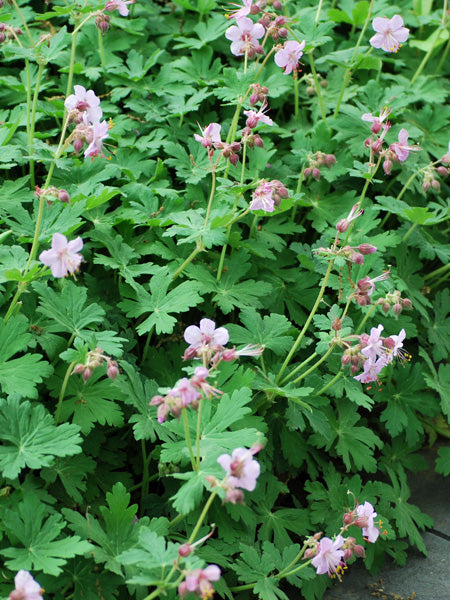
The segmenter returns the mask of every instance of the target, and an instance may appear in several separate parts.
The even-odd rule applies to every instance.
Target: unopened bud
[[[328,85],[328,84],[327,80],[323,79],[320,81],[320,85],[322,88],[326,88]]]
[[[288,37],[289,33],[287,29],[283,27],[279,29],[279,36],[284,39]]]
[[[178,548],[178,553],[180,557],[186,557],[190,555],[192,551],[192,548],[190,544],[186,543],[182,545],[181,545],[179,549]]]
[[[350,559],[353,554],[353,553],[352,549],[349,548],[345,548],[344,551],[343,558],[344,562],[346,562]]]
[[[58,191],[58,198],[61,202],[66,203],[70,203],[70,197],[68,193],[65,189],[61,189],[59,190]]]
[[[85,367],[84,364],[78,363],[74,368],[72,373],[75,374],[79,374],[83,372]]]
[[[311,548],[311,547],[306,549],[304,554],[304,558],[308,560],[316,556],[317,552],[317,548]]]
[[[307,95],[314,95],[316,92],[315,88],[312,86],[307,86],[306,91]]]
[[[387,302],[383,302],[382,306],[381,307],[383,312],[386,314],[390,311],[390,304]]]
[[[359,366],[353,365],[350,367],[350,371],[352,375],[353,375],[359,371]]]
[[[250,106],[254,106],[258,101],[258,94],[254,93],[252,94],[251,94],[249,99],[250,105]]]
[[[341,330],[342,328],[342,323],[341,319],[337,318],[333,321],[333,322],[331,326],[332,330],[337,331]]]
[[[367,243],[364,243],[359,245],[358,250],[361,254],[365,255],[369,255],[375,252],[376,252],[377,248],[376,247],[372,245]]]
[[[229,158],[230,163],[234,166],[236,166],[239,160],[239,156],[235,153],[232,153]]]
[[[428,180],[424,180],[422,184],[422,188],[424,192],[427,192],[429,190],[431,186],[431,182]]]
[[[354,252],[350,257],[350,260],[355,264],[364,264],[364,258],[362,254],[358,252]]]
[[[236,353],[235,349],[226,349],[222,354],[222,359],[227,362],[230,362],[236,359],[237,356]]]
[[[440,182],[437,180],[433,179],[431,182],[432,189],[439,190],[441,186],[440,187]]]
[[[161,405],[164,401],[164,399],[161,395],[157,395],[153,397],[149,403],[150,406],[157,406]]]
[[[391,173],[393,164],[391,160],[386,158],[384,162],[383,163],[383,168],[386,175],[390,175]]]
[[[450,152],[448,153],[447,153],[441,158],[441,162],[445,165],[450,165]]]
[[[356,545],[355,545],[353,549],[354,553],[357,557],[364,558],[365,556],[365,551],[364,547],[358,544]]]
[[[445,177],[449,175],[449,169],[443,166],[439,166],[436,170],[440,176]]]
[[[335,164],[336,164],[336,159],[335,155],[331,154],[327,154],[325,157],[324,161],[326,165],[327,166],[329,167]]]
[[[84,382],[87,382],[91,377],[93,372],[92,369],[88,368],[85,368],[82,375]]]
[[[118,367],[113,365],[110,365],[107,370],[107,375],[110,379],[115,380],[117,377],[119,373]]]
[[[259,13],[260,11],[260,10],[259,6],[254,4],[255,5],[252,5],[250,10],[250,14],[255,15]]]
[[[110,23],[110,17],[101,13],[95,18],[95,24],[102,34],[105,34],[108,29],[109,29]]]
[[[382,126],[380,121],[378,120],[377,120],[372,123],[371,128],[372,133],[377,134],[380,132]]]
[[[346,525],[348,525],[353,522],[355,515],[354,511],[350,511],[350,512],[344,514],[343,519],[343,523]]]
[[[345,232],[349,228],[350,222],[346,219],[341,219],[336,225],[337,232],[338,231],[342,233]]]
[[[351,356],[347,354],[344,353],[341,358],[341,363],[343,367],[344,367],[349,365],[351,361]]]
[[[393,307],[393,311],[396,317],[397,316],[402,312],[402,305],[399,303],[395,303]]]
[[[76,139],[74,139],[73,144],[74,151],[77,153],[79,153],[82,149],[84,145],[84,143],[82,139],[78,138]]]
[[[312,174],[313,178],[317,180],[318,181],[320,180],[321,172],[319,171],[321,170],[316,167],[315,166],[312,170]]]
[[[400,300],[404,309],[410,310],[413,308],[411,300],[407,298],[404,298]]]
[[[278,0],[274,0],[272,4],[273,8],[276,10],[281,10],[282,8],[282,3]]]
[[[262,139],[259,135],[255,135],[253,141],[254,146],[262,148],[264,147],[264,143]]]
[[[306,169],[305,167],[303,174],[305,178],[309,178],[312,173],[312,168],[308,167]]]
[[[0,31],[0,43],[2,43],[6,40],[6,36],[4,32],[2,31]]]

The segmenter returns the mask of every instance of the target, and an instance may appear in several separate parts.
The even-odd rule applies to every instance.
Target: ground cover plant
[[[448,228],[450,11],[447,0],[243,1],[226,5],[212,0],[138,1],[0,0],[0,164],[2,180],[0,250],[1,315],[0,326],[0,597],[15,600],[202,598],[320,599],[358,558],[374,573],[388,557],[404,565],[409,546],[426,553],[421,533],[433,520],[409,502],[408,472],[427,468],[419,449],[449,434],[450,401]],[[450,454],[442,447],[434,466],[439,473],[450,474]]]

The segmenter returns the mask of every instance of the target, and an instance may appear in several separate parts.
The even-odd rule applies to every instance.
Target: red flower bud
[[[181,545],[179,549],[178,548],[178,553],[180,557],[186,557],[190,555],[192,551],[192,548],[190,544],[186,543],[182,545]]]
[[[375,252],[376,252],[377,248],[370,244],[364,243],[359,245],[358,250],[361,254],[365,255],[369,255]]]
[[[318,181],[320,180],[321,172],[319,171],[321,170],[316,167],[315,166],[312,170],[312,174],[313,178],[317,180]]]

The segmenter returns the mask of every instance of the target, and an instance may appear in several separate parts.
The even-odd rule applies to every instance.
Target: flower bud
[[[313,178],[317,180],[318,181],[320,180],[321,172],[319,171],[321,170],[316,167],[315,166],[312,170],[312,174]]]
[[[383,163],[383,168],[386,175],[390,175],[391,173],[393,164],[391,160],[387,158],[386,158],[384,162]]]
[[[85,383],[86,382],[91,378],[93,372],[92,369],[88,368],[85,368],[82,374],[82,377]]]
[[[236,359],[237,355],[235,350],[234,348],[232,349],[226,349],[222,354],[222,359],[227,362],[230,362]]]
[[[364,258],[362,254],[358,252],[354,252],[350,257],[350,260],[355,264],[364,264]]]
[[[377,139],[379,140],[375,140],[371,145],[371,147],[375,155],[378,155],[382,148],[382,143],[383,143],[381,139]]]
[[[336,164],[336,159],[335,155],[331,154],[327,154],[325,157],[324,161],[327,167],[329,167],[335,164]]]
[[[341,363],[343,367],[347,366],[350,364],[351,360],[351,356],[345,353],[344,353],[341,358]]]
[[[307,548],[304,554],[304,558],[309,560],[315,556],[316,556],[317,552],[317,548],[313,548],[309,547],[311,548]]]
[[[230,163],[234,166],[236,166],[239,160],[239,156],[235,153],[232,153],[229,158]]]
[[[284,39],[288,37],[289,33],[287,29],[283,27],[279,29],[279,36]]]
[[[353,522],[355,516],[355,512],[354,511],[350,511],[350,512],[344,514],[343,519],[343,521],[344,525],[348,525]]]
[[[107,370],[107,375],[110,379],[115,380],[117,377],[119,373],[118,367],[114,365],[110,365]]]
[[[312,168],[308,167],[306,169],[305,167],[303,174],[305,178],[309,178],[312,173]]]
[[[353,550],[356,556],[362,558],[366,557],[365,556],[365,551],[364,547],[358,544],[354,546]]]
[[[320,81],[320,85],[322,88],[326,88],[328,85],[328,84],[327,80],[323,79]]]
[[[436,170],[440,176],[445,177],[449,175],[449,169],[443,166],[439,166]]]
[[[84,145],[83,139],[77,138],[73,140],[73,147],[75,152],[78,153],[81,151]]]
[[[0,31],[0,43],[2,43],[6,40],[6,36],[4,32],[2,31]]]
[[[353,554],[353,553],[352,549],[349,548],[345,548],[344,551],[343,558],[344,562],[346,562],[350,559]]]
[[[350,223],[347,219],[341,219],[336,225],[336,227],[337,231],[342,233],[346,231],[347,231],[348,227],[349,227]]]
[[[412,310],[413,307],[412,304],[411,300],[407,298],[402,298],[401,301],[403,308],[408,310]]]
[[[342,328],[342,323],[341,319],[337,318],[333,321],[333,322],[331,326],[332,330],[337,331],[341,330]]]
[[[61,202],[66,203],[70,203],[70,197],[68,193],[65,189],[61,189],[59,190],[58,191],[58,198]]]
[[[315,94],[316,92],[315,88],[312,86],[307,86],[306,91],[307,95],[309,95],[310,96]]]
[[[432,189],[439,190],[441,186],[440,187],[440,182],[437,180],[433,179],[431,182]]]
[[[72,372],[72,374],[79,374],[83,372],[85,367],[84,364],[78,363],[74,368]]]
[[[254,106],[258,101],[258,94],[254,93],[252,94],[251,94],[249,99],[250,105],[250,106]]]
[[[383,312],[386,314],[390,311],[390,304],[387,302],[383,302],[381,307]]]
[[[353,375],[359,371],[359,366],[353,365],[350,368],[350,373]]]
[[[391,350],[395,347],[395,341],[390,337],[383,339],[383,346],[388,349]]]
[[[164,401],[164,399],[162,396],[158,395],[157,395],[153,397],[149,403],[150,406],[157,406],[161,405]]]
[[[395,303],[393,307],[393,311],[396,317],[397,316],[402,312],[402,305],[399,303]]]
[[[381,123],[379,120],[376,120],[372,123],[371,128],[372,133],[377,134],[380,132],[382,124]]]
[[[441,162],[445,165],[450,165],[450,152],[448,152],[441,158]]]
[[[192,548],[190,544],[186,543],[182,545],[181,545],[179,549],[178,548],[178,553],[180,557],[186,557],[190,555],[192,551]]]
[[[109,28],[110,24],[110,17],[102,13],[100,13],[96,16],[95,20],[95,24],[102,34],[105,34],[106,32]]]
[[[282,8],[282,2],[281,4],[280,0],[274,0],[272,4],[272,5],[275,10],[281,10]]]
[[[254,137],[253,142],[254,146],[262,148],[264,147],[264,143],[262,139],[259,135],[256,134]]]
[[[359,245],[358,250],[361,254],[365,255],[369,255],[375,252],[376,252],[377,248],[370,244],[364,243]]]
[[[425,193],[429,190],[431,186],[431,182],[428,180],[424,180],[422,184],[422,188]]]

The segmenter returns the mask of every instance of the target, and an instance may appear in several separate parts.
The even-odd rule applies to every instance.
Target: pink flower
[[[105,121],[96,123],[90,126],[88,130],[85,135],[87,141],[89,145],[87,149],[85,150],[84,155],[86,157],[92,156],[93,157],[97,156],[102,153],[103,144],[103,140],[108,137],[109,126],[106,120]]]
[[[100,99],[95,94],[93,90],[86,90],[83,86],[75,85],[74,88],[75,93],[67,97],[64,104],[67,111],[76,110],[85,114],[89,122],[94,123],[99,121],[102,116],[102,110],[100,107]]]
[[[289,74],[293,71],[296,72],[298,67],[298,63],[303,54],[302,50],[305,48],[305,41],[300,43],[295,41],[289,41],[285,43],[283,48],[276,53],[274,59],[277,66],[284,68],[284,74]]]
[[[273,122],[271,118],[266,115],[264,111],[267,107],[267,105],[263,105],[259,111],[249,110],[243,112],[247,117],[246,125],[252,129],[256,127],[259,122],[272,126]]]
[[[216,460],[228,475],[227,482],[233,486],[250,491],[254,490],[256,486],[256,481],[260,473],[260,466],[258,462],[252,458],[254,451],[251,449],[238,448],[232,451],[232,455],[223,454]]]
[[[240,56],[246,53],[251,59],[256,53],[261,51],[261,47],[257,40],[263,37],[265,32],[263,25],[258,23],[254,24],[250,18],[246,17],[237,18],[236,24],[230,27],[226,30],[225,37],[232,42],[230,49],[233,55]]]
[[[312,559],[311,563],[316,569],[316,574],[323,574],[328,573],[329,576],[338,573],[338,569],[343,563],[344,550],[342,548],[345,542],[342,536],[338,535],[334,541],[327,537],[321,539],[318,545],[318,554]]]
[[[406,336],[405,329],[402,329],[398,335],[392,335],[386,339],[384,344],[387,349],[386,358],[388,363],[392,362],[394,357],[398,357],[405,360],[405,353],[407,358],[409,354],[402,350],[403,346],[403,342]]]
[[[117,9],[121,16],[128,16],[129,12],[127,5],[132,4],[136,1],[134,0],[108,0],[105,5],[104,10],[108,12],[111,12]]]
[[[80,236],[69,242],[63,234],[55,233],[52,239],[52,246],[50,250],[43,251],[39,256],[39,260],[45,265],[51,268],[53,277],[65,277],[68,273],[73,274],[78,268],[82,260],[82,256],[76,252],[81,250],[83,246],[83,242]]]
[[[392,19],[378,17],[373,20],[372,25],[373,29],[377,32],[369,41],[372,46],[376,48],[381,48],[387,52],[397,52],[401,43],[407,41],[409,34],[409,29],[405,28],[403,20],[399,15],[395,15]]]
[[[363,366],[363,373],[353,378],[365,384],[368,383],[378,381],[378,375],[381,371],[387,364],[386,358],[383,356],[379,358],[375,362],[370,359],[366,359]]]
[[[275,209],[275,202],[273,196],[274,191],[272,186],[266,180],[262,180],[254,192],[252,201],[249,206],[250,210],[262,210],[266,212],[273,212]]]
[[[185,580],[178,586],[178,593],[182,599],[190,593],[192,593],[204,600],[210,599],[214,594],[214,590],[210,582],[219,581],[221,574],[221,569],[216,565],[210,565],[204,569],[197,569],[191,572],[187,572]]]
[[[409,135],[406,129],[402,128],[399,133],[398,138],[398,142],[391,144],[390,149],[395,155],[398,161],[402,162],[406,161],[410,151],[416,151],[420,149],[418,147],[410,146],[408,144],[408,139]]]
[[[24,570],[19,570],[14,579],[15,585],[15,589],[9,594],[9,600],[43,600],[43,595],[42,597],[43,590],[39,584],[37,583],[29,572]]]
[[[363,214],[365,210],[361,209],[359,203],[356,203],[352,208],[350,212],[346,218],[339,221],[336,225],[337,230],[342,233],[346,231],[350,225],[351,222]]]
[[[374,543],[377,539],[379,535],[379,530],[374,524],[374,517],[378,516],[374,510],[373,506],[367,501],[362,505],[358,505],[356,508],[356,512],[357,516],[354,523],[356,526],[362,528],[362,532],[365,538],[367,538],[369,542]]]
[[[371,113],[364,113],[361,118],[364,121],[372,123],[371,130],[374,134],[378,134],[380,132],[382,124],[392,111],[388,107],[384,107],[378,118]]]
[[[206,148],[210,147],[216,143],[221,143],[220,130],[221,132],[221,125],[217,123],[211,123],[206,127],[202,130],[199,124],[199,126],[202,131],[202,137],[198,134],[194,134],[195,140],[199,142]]]
[[[174,398],[179,398],[181,403],[181,407],[184,408],[189,405],[195,403],[200,398],[200,394],[191,384],[190,380],[187,378],[182,378],[176,385],[173,389],[169,391],[168,395]]]
[[[253,0],[242,0],[243,6],[241,7],[237,4],[233,4],[234,7],[235,5],[238,9],[239,10],[235,10],[228,15],[229,20],[230,19],[234,19],[233,18],[237,20],[243,17],[245,17],[252,12],[252,8]]]
[[[365,342],[365,347],[360,351],[365,357],[375,361],[377,356],[383,355],[383,342],[380,336],[384,328],[381,324],[376,328],[371,328],[370,335]]]
[[[200,321],[200,327],[192,325],[187,327],[184,333],[184,338],[187,343],[190,344],[189,349],[198,351],[205,346],[209,347],[213,346],[223,346],[228,343],[229,338],[229,334],[226,328],[220,327],[216,329],[215,322],[209,319],[205,318]]]

